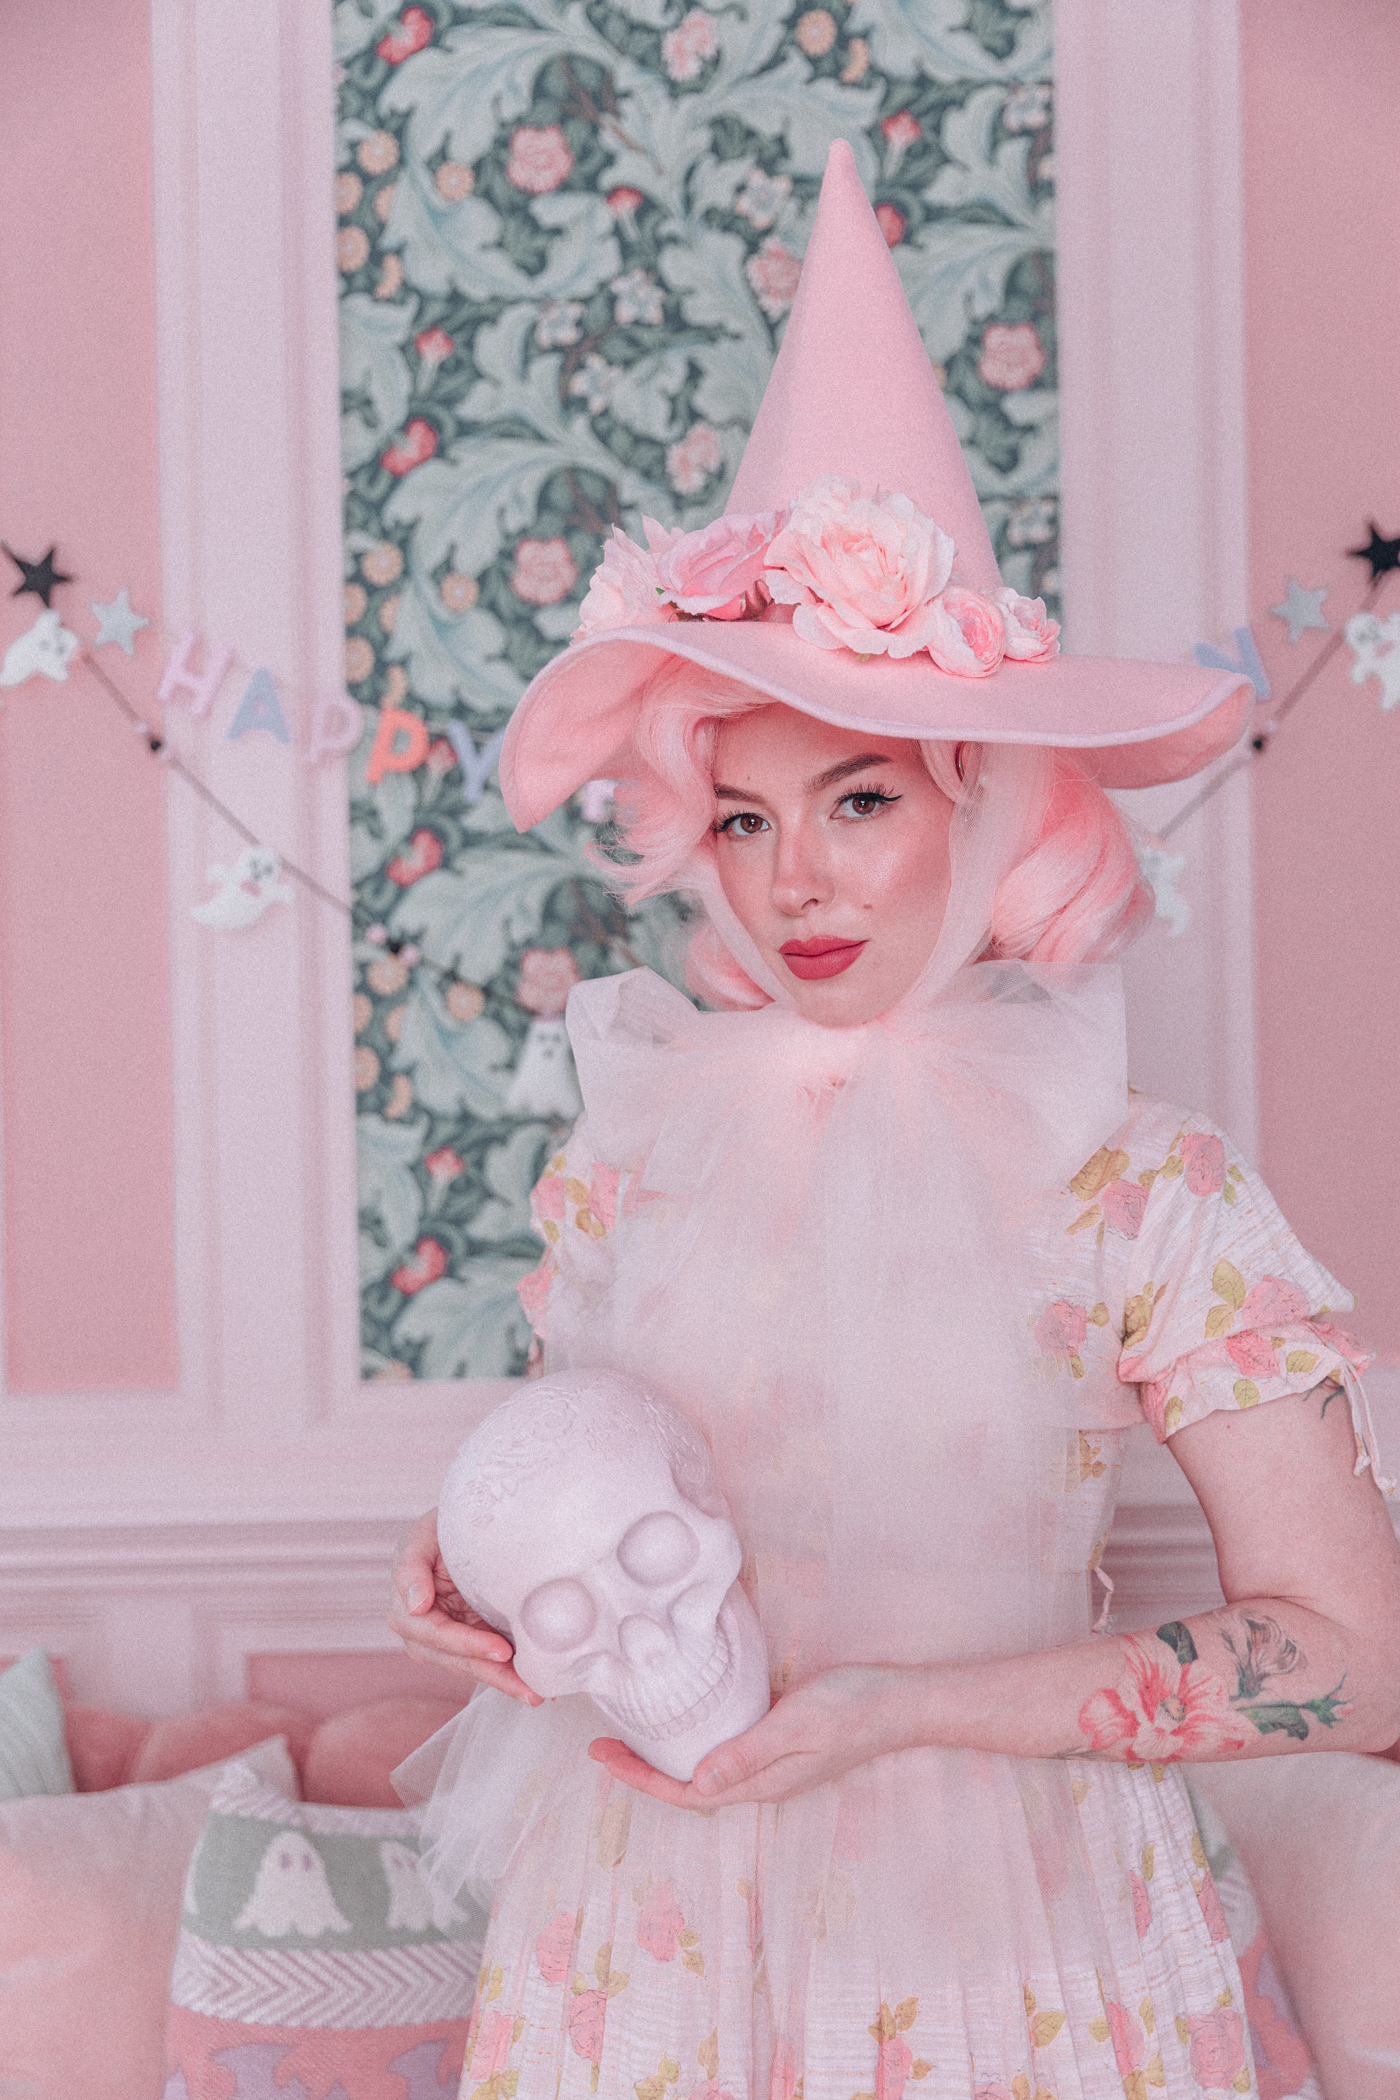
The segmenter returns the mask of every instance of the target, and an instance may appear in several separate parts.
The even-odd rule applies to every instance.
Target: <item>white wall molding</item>
[[[1057,0],[1056,26],[1057,315],[1061,361],[1063,562],[1067,641],[1074,652],[1180,659],[1199,640],[1227,636],[1249,613],[1240,61],[1237,0]],[[1244,771],[1174,837],[1169,850],[1187,858],[1182,881],[1195,921],[1181,940],[1156,926],[1125,963],[1134,1083],[1215,1115],[1251,1158],[1257,1151],[1250,777]],[[1151,833],[1194,793],[1194,784],[1123,797],[1124,808]]]

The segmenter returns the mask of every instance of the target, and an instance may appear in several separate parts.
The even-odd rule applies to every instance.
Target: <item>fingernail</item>
[[[407,1593],[407,1601],[410,1611],[418,1611],[428,1600],[428,1592],[422,1585],[414,1584],[409,1589]]]
[[[697,1791],[705,1795],[711,1795],[721,1790],[724,1783],[722,1773],[717,1769],[712,1768],[696,1775],[694,1782]]]

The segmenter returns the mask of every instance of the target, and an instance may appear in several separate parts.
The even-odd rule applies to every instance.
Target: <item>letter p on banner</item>
[[[424,762],[429,748],[429,737],[426,725],[416,714],[387,704],[380,711],[378,727],[366,769],[369,785],[378,786],[386,772],[410,772]],[[408,739],[403,748],[397,747],[400,735]]]

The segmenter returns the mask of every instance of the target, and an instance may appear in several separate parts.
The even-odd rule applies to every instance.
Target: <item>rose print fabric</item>
[[[544,1258],[521,1292],[550,1370],[602,1361],[665,1386],[706,1432],[746,1550],[742,1578],[763,1622],[775,1689],[839,1659],[1020,1652],[1085,1638],[1128,1432],[1170,1434],[1213,1407],[1255,1405],[1354,1371],[1364,1358],[1333,1324],[1350,1297],[1302,1251],[1228,1140],[1197,1118],[1125,1090],[1115,974],[982,964],[859,1031],[821,1031],[780,1010],[701,1017],[645,972],[579,988],[568,1016],[587,1113],[534,1192]],[[1177,1764],[1180,1741],[1163,1741],[1161,1764],[1039,1761],[933,1749],[894,1754],[778,1807],[678,1812],[615,1785],[585,1754],[600,1724],[585,1701],[554,1701],[535,1713],[486,1691],[449,1735],[429,1820],[443,1874],[495,1891],[463,2094],[671,2100],[1190,2100],[1257,2091],[1241,1977]]]

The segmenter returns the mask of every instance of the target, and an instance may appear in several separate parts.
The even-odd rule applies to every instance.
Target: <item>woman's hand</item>
[[[538,1706],[543,1700],[526,1686],[513,1667],[512,1642],[481,1619],[462,1598],[443,1562],[438,1548],[436,1509],[421,1517],[400,1543],[393,1568],[394,1589],[387,1623],[400,1637],[411,1657],[459,1671],[526,1704]]]
[[[919,1741],[918,1716],[923,1673],[914,1667],[840,1666],[800,1684],[776,1701],[769,1714],[746,1733],[716,1748],[701,1760],[689,1784],[662,1775],[616,1739],[597,1739],[588,1752],[620,1782],[675,1806],[705,1810],[749,1802],[779,1802],[843,1775],[854,1767]]]

